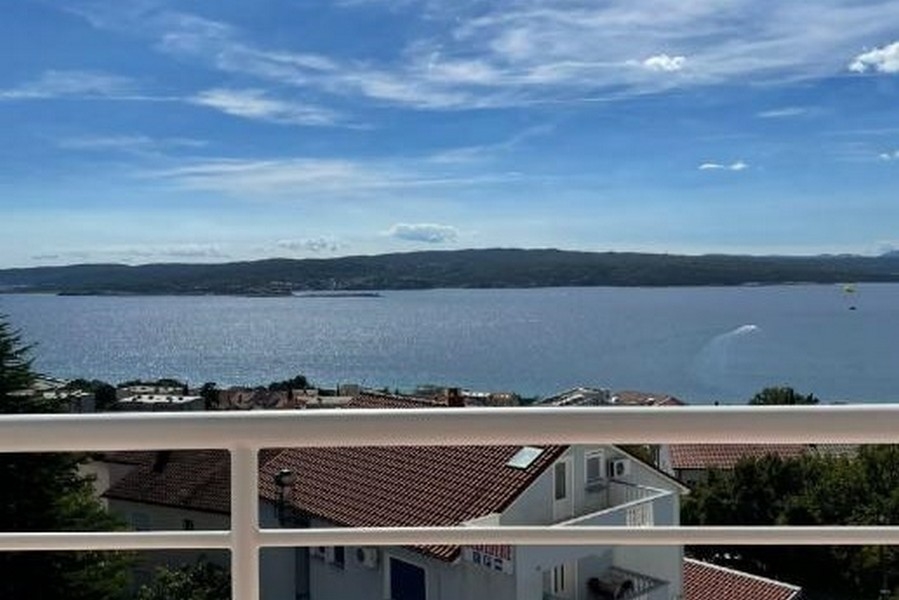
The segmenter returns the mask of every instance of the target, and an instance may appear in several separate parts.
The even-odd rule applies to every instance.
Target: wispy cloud
[[[523,144],[529,139],[551,133],[554,128],[550,125],[541,125],[528,128],[502,141],[486,144],[453,148],[436,153],[428,157],[428,161],[435,163],[451,164],[468,163],[483,160],[489,160],[509,151]]]
[[[855,57],[848,67],[850,71],[861,73],[869,72],[889,73],[887,74],[899,73],[899,41],[865,52]]]
[[[774,119],[796,117],[805,115],[809,113],[810,109],[806,107],[786,107],[768,110],[757,112],[755,117],[767,119]]]
[[[188,138],[155,138],[144,135],[111,135],[109,136],[86,136],[66,138],[57,141],[58,146],[65,149],[93,151],[100,151],[117,150],[125,152],[141,152],[156,151],[168,148],[180,147],[185,148],[199,148],[206,145],[207,141]]]
[[[459,232],[456,228],[451,226],[431,223],[418,223],[414,224],[402,223],[397,223],[384,233],[387,236],[407,241],[424,242],[434,244],[453,242],[458,238]]]
[[[750,166],[745,162],[741,160],[728,164],[713,162],[706,162],[699,165],[698,169],[703,171],[710,170],[717,170],[740,171],[746,170]]]
[[[31,256],[32,260],[69,262],[78,261],[101,261],[145,262],[154,260],[183,259],[226,259],[231,256],[221,248],[221,244],[187,242],[168,244],[111,245],[94,247],[89,249],[73,249],[50,253],[43,253]]]
[[[882,160],[887,161],[899,160],[899,150],[892,150],[894,151],[884,152],[879,154],[879,158]]]
[[[89,17],[94,25],[153,35],[158,50],[278,87],[298,87],[323,107],[322,97],[341,97],[429,110],[453,110],[628,96],[683,87],[758,80],[775,81],[838,75],[856,49],[894,32],[892,24],[899,21],[899,3],[886,0],[798,2],[779,2],[761,11],[753,0],[736,0],[724,6],[712,0],[597,3],[590,0],[513,0],[503,4],[420,2],[384,5],[385,10],[413,11],[428,21],[427,33],[408,41],[401,51],[390,55],[348,57],[308,51],[301,42],[291,49],[269,47],[235,26],[173,11],[136,12],[95,4],[101,15]],[[860,55],[852,62],[853,68],[892,72],[896,63],[897,43]],[[276,105],[262,109],[262,114],[290,122],[290,109]],[[221,108],[255,114],[232,99],[215,101]],[[361,9],[352,3],[343,10],[375,10],[379,3],[371,2]]]
[[[310,126],[325,126],[334,124],[342,118],[337,112],[320,107],[302,103],[285,101],[269,97],[263,90],[253,89],[228,89],[219,88],[202,91],[188,100],[197,105],[210,107],[233,116],[276,123]]]
[[[28,100],[62,98],[104,98],[131,97],[134,92],[134,82],[129,78],[95,71],[77,71],[47,70],[37,79],[0,91],[0,100]]]
[[[175,168],[145,173],[146,177],[170,181],[183,188],[256,197],[262,195],[310,199],[320,196],[343,196],[395,190],[478,185],[520,179],[521,175],[512,173],[489,174],[437,169],[426,160],[407,159],[359,160],[311,158],[284,158],[268,160],[216,159],[194,162]]]
[[[317,238],[279,240],[276,245],[282,249],[294,252],[307,253],[331,253],[336,252],[342,249],[342,244],[336,240],[324,237],[315,237]]]

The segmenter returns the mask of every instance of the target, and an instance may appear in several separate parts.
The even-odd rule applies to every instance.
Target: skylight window
[[[542,453],[544,449],[528,446],[524,446],[505,464],[508,466],[520,469],[527,469]]]

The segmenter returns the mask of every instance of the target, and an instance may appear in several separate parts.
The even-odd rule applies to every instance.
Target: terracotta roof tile
[[[801,588],[781,582],[687,558],[685,558],[683,568],[683,600],[798,600],[801,596]]]
[[[355,527],[424,526],[455,526],[469,520],[503,510],[563,451],[565,447],[549,447],[528,469],[515,469],[504,464],[521,448],[517,446],[461,446],[457,447],[382,447],[287,449],[263,467],[260,473],[261,496],[276,500],[278,492],[273,482],[275,474],[282,468],[292,469],[299,477],[290,501],[295,508],[341,526]],[[432,546],[420,549],[439,558],[451,560],[458,554],[458,547]]]
[[[105,497],[161,505],[181,507],[195,510],[228,514],[230,510],[230,465],[229,452],[222,450],[195,450],[191,451],[167,451],[155,453],[155,459],[138,465],[106,491]]]
[[[807,446],[800,444],[774,444],[768,445],[750,444],[673,444],[669,446],[671,458],[671,466],[675,469],[732,469],[740,460],[748,458],[761,458],[771,454],[784,458],[796,458],[807,452]]]
[[[340,526],[453,526],[503,510],[545,469],[565,450],[564,446],[548,447],[526,470],[509,467],[505,464],[521,446],[408,447],[309,448],[264,450],[260,455],[259,491],[262,497],[277,501],[279,492],[274,483],[274,476],[283,468],[290,468],[299,477],[289,502],[298,510]],[[180,507],[228,514],[230,505],[229,454],[223,450],[158,452],[151,461],[145,459],[105,493],[110,498]],[[431,401],[363,393],[348,406],[358,408],[409,408],[444,404]],[[445,560],[454,560],[460,548],[451,546],[431,546],[418,549]]]

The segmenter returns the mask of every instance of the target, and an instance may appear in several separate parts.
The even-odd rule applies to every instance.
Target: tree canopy
[[[782,459],[774,455],[741,461],[732,472],[712,472],[707,482],[698,485],[683,502],[682,521],[684,525],[878,525],[899,523],[899,446],[861,446],[855,455],[839,456],[814,453],[795,459]],[[881,551],[878,547],[790,546],[761,547],[747,546],[725,547],[705,546],[688,549],[692,555],[754,573],[803,585],[811,598],[877,598],[881,585]],[[882,555],[889,588],[895,590],[899,581],[899,556],[888,548]]]
[[[149,585],[143,586],[138,592],[136,600],[230,600],[231,596],[229,574],[227,570],[210,562],[198,561],[197,563],[175,567],[162,567],[157,570],[154,580]]]
[[[118,524],[94,498],[91,481],[80,474],[77,468],[83,459],[80,455],[53,453],[28,454],[9,453],[0,456],[0,531],[14,532],[37,531],[101,531],[117,528]],[[112,600],[122,597],[127,583],[127,561],[124,555],[107,552],[0,552],[0,598],[65,598],[69,600]],[[7,321],[0,316],[0,413],[46,413],[60,410],[55,401],[22,393],[35,379],[31,368],[30,348],[22,343],[19,334],[11,329]]]
[[[814,405],[819,403],[819,399],[812,394],[804,395],[796,392],[792,387],[767,387],[756,394],[749,402],[750,405]]]

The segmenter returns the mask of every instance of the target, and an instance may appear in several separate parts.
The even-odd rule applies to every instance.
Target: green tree
[[[819,403],[819,399],[812,394],[805,395],[797,393],[792,387],[769,387],[765,388],[754,396],[749,402],[750,405],[814,405]]]
[[[287,380],[279,381],[269,384],[268,389],[272,391],[288,391],[294,389],[304,389],[309,387],[309,383],[307,379],[304,375],[299,375]]]
[[[200,395],[204,401],[204,406],[205,410],[213,410],[218,407],[218,399],[219,391],[215,382],[205,382],[200,389]]]
[[[899,446],[864,446],[853,456],[830,456],[811,453],[800,458],[784,459],[774,456],[741,461],[731,472],[713,472],[705,483],[696,486],[683,502],[682,522],[686,525],[872,525],[899,523]],[[889,549],[882,551],[876,547],[806,546],[802,547],[702,546],[687,549],[691,555],[758,574],[799,584],[807,589],[809,598],[877,598],[884,570],[890,585],[899,584],[899,557]]]
[[[84,456],[56,453],[27,454],[21,453],[7,453],[0,456],[0,531],[17,532],[54,530],[61,531],[102,531],[116,528],[118,524],[94,498],[91,481],[79,474],[78,467]],[[122,597],[127,582],[128,562],[125,555],[107,552],[0,552],[0,598],[62,598],[80,600],[110,600]],[[5,319],[0,318],[0,413],[50,413],[60,409],[56,402],[18,393],[28,388],[35,378],[31,368],[30,348],[22,344],[20,336],[12,330]]]
[[[228,571],[222,567],[205,561],[199,561],[195,564],[176,567],[163,567],[158,569],[152,583],[144,586],[138,591],[137,600],[230,600],[231,596],[230,585],[230,577]]]

